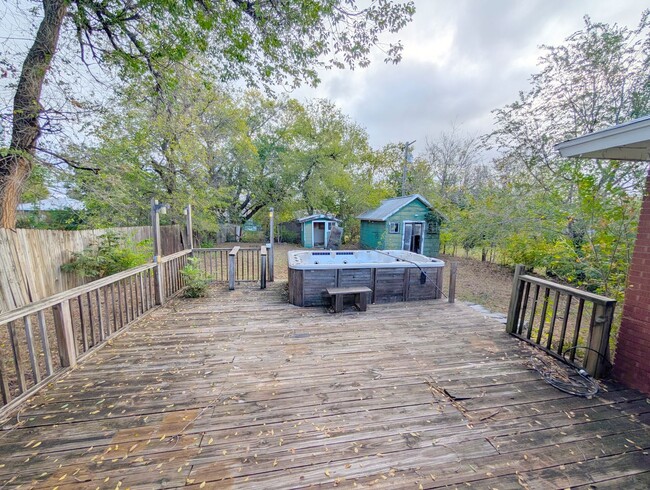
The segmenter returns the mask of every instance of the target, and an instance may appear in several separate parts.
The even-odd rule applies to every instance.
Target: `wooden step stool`
[[[368,295],[373,292],[370,288],[363,286],[360,287],[329,288],[326,290],[332,299],[332,304],[335,313],[341,312],[343,309],[343,300],[345,295],[354,295],[355,306],[361,311],[367,311]]]

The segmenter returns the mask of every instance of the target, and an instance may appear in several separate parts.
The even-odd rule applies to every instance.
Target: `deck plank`
[[[323,308],[299,308],[287,303],[282,283],[273,283],[265,290],[212,288],[208,299],[174,300],[145,317],[29,401],[0,427],[0,487],[77,489],[118,488],[295,488],[336,485],[381,488],[437,488],[469,484],[474,488],[539,488],[556,487],[641,488],[649,480],[650,404],[642,394],[611,383],[593,399],[577,398],[552,388],[527,366],[532,349],[504,332],[503,325],[460,303],[451,304],[435,301],[372,305],[363,314],[350,309],[333,316]]]

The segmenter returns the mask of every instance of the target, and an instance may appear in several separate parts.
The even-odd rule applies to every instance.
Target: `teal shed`
[[[415,194],[396,198],[383,200],[378,208],[364,213],[357,217],[361,220],[360,229],[360,249],[406,250],[432,257],[438,256],[440,244],[440,225],[443,219],[442,215],[434,210],[430,203],[419,194]]]
[[[301,226],[301,243],[304,248],[325,248],[328,242],[330,233],[335,226],[338,226],[341,220],[325,214],[314,214],[297,220]]]

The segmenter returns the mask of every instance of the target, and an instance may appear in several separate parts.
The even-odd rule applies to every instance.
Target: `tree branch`
[[[41,147],[35,147],[36,150],[54,157],[60,160],[69,166],[78,170],[91,171],[96,175],[100,173],[100,168],[94,167],[87,167],[76,161],[63,156],[55,152],[45,149]]]

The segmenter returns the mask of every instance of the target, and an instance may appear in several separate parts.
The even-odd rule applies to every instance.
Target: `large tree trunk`
[[[67,8],[66,0],[43,0],[44,17],[40,25],[33,44],[25,59],[14,99],[12,137],[8,153],[0,158],[0,228],[14,228],[16,221],[16,211],[24,184],[31,172],[36,145],[40,133],[39,116],[41,109],[40,98],[44,80],[57,47],[60,31]]]

